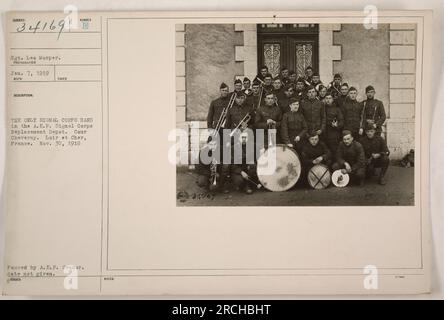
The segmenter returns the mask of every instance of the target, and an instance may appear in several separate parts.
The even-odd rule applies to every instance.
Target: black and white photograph
[[[177,206],[414,206],[416,47],[416,24],[367,24],[271,23],[266,24],[176,24],[176,123],[178,129],[185,130],[190,143],[178,150],[177,179]]]

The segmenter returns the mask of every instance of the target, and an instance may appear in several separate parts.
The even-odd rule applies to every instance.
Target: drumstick
[[[251,179],[247,173],[243,171],[241,171],[241,176],[245,179],[249,181],[254,184],[257,188],[258,189],[259,189],[263,186],[262,185],[257,183]]]

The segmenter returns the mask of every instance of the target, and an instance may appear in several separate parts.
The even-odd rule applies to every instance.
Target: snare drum
[[[279,144],[263,151],[257,162],[257,176],[262,185],[268,190],[276,192],[289,190],[291,188],[297,183],[301,173],[301,164],[298,156],[295,150],[284,145]]]
[[[327,166],[323,164],[317,164],[312,167],[309,171],[307,179],[310,186],[315,189],[324,189],[328,187],[330,185],[331,181],[331,174]]]

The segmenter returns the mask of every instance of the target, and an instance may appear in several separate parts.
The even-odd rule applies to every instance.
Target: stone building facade
[[[232,24],[177,24],[176,30],[176,127],[190,131],[192,141],[191,148],[197,148],[204,138],[198,133],[206,128],[206,115],[210,102],[219,96],[219,84],[225,81],[232,88],[234,79],[246,77],[253,79],[258,71],[258,66],[264,63],[264,58],[271,48],[273,57],[281,55],[286,57],[290,69],[301,69],[307,65],[299,62],[309,56],[305,63],[311,64],[319,74],[323,83],[328,85],[335,73],[341,73],[344,81],[358,89],[358,100],[365,99],[365,86],[372,85],[376,88],[376,98],[383,102],[387,113],[387,119],[384,132],[393,159],[399,159],[414,147],[416,44],[416,29],[414,24],[379,24],[377,29],[367,29],[361,24],[279,25]],[[285,31],[275,31],[270,28],[280,29]],[[191,150],[180,150],[185,154]],[[191,130],[197,126],[200,130]],[[276,52],[276,48],[283,51]]]

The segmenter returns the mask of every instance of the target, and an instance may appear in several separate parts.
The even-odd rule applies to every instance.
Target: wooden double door
[[[258,30],[258,71],[261,66],[266,65],[273,77],[278,76],[282,67],[285,67],[296,72],[298,76],[303,76],[306,67],[311,66],[315,72],[319,72],[318,68],[319,52],[319,33],[316,25],[309,30],[305,29],[301,30],[293,25],[281,25],[280,30],[273,29],[271,31],[266,28],[267,25],[259,25]]]

